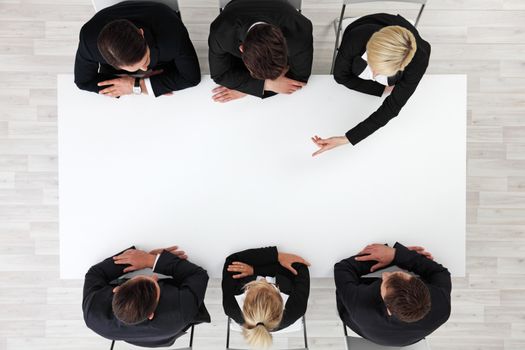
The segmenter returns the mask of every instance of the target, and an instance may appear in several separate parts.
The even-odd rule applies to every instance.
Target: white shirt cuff
[[[159,259],[161,254],[157,254],[157,256],[154,263],[152,270],[153,271],[155,271],[156,265]]]
[[[150,78],[144,78],[144,82],[146,87],[147,93],[148,91],[148,96],[155,97],[154,91],[153,91],[151,83]]]

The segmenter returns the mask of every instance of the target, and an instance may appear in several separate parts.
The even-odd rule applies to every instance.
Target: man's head
[[[113,297],[112,306],[113,312],[116,318],[128,325],[132,325],[140,323],[148,319],[153,319],[155,310],[158,304],[160,297],[160,287],[157,281],[157,275],[149,276],[141,275],[130,279],[120,286],[115,288]]]
[[[418,321],[425,317],[430,310],[431,304],[430,292],[428,288],[421,279],[404,272],[385,272],[382,274],[381,295],[388,310],[389,314],[393,315],[402,321],[409,323]]]
[[[407,65],[411,62],[417,49],[417,45],[415,37],[410,30],[399,26],[387,26],[378,31],[373,34],[367,43],[366,47],[368,63],[375,74],[379,74],[387,76],[391,76],[395,74],[399,71],[403,71]]]
[[[264,80],[268,79],[275,80],[285,72],[287,68],[288,60],[287,44],[282,32],[278,27],[270,24],[258,24],[249,30],[243,43],[240,47],[242,54],[242,59],[245,65],[255,79]]]
[[[97,41],[97,45],[100,52],[104,59],[111,65],[116,68],[132,72],[140,70],[147,70],[150,62],[150,51],[144,36],[144,31],[136,27],[130,20],[121,19],[115,20],[106,24],[99,34]]]

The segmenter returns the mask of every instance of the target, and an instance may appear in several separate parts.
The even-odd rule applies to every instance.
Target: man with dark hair
[[[406,346],[417,342],[424,338],[446,322],[450,315],[451,307],[450,300],[451,280],[449,271],[441,265],[433,261],[433,256],[421,247],[406,247],[396,242],[393,248],[380,244],[367,245],[359,254],[335,264],[334,271],[338,312],[345,325],[364,338],[381,345],[390,346]],[[394,264],[419,276],[419,278],[403,271],[383,272],[381,278],[362,277],[365,275]]]
[[[81,28],[78,48],[75,61],[75,83],[80,89],[95,92],[112,97],[118,97],[129,94],[147,94],[155,97],[197,85],[200,81],[200,68],[196,53],[186,29],[177,13],[166,5],[153,2],[125,1],[101,10]]]
[[[86,325],[98,334],[111,340],[122,340],[135,345],[149,347],[170,346],[193,324],[211,321],[204,304],[204,298],[208,280],[208,275],[204,269],[188,261],[184,252],[174,246],[164,249],[157,249],[147,253],[133,247],[112,257],[106,259],[90,268],[85,277],[82,308]],[[152,267],[153,272],[167,276],[160,280],[157,275],[138,275],[130,279],[119,279],[124,273]]]
[[[209,40],[209,61],[211,77],[219,86],[213,90],[213,99],[218,102],[226,102],[243,97],[248,94],[264,98],[279,93],[290,94],[302,88],[306,83],[311,73],[313,54],[312,23],[285,0],[232,0],[211,25]]]

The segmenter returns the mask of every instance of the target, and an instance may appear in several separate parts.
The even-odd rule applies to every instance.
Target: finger
[[[287,265],[286,268],[290,271],[295,275],[296,275],[298,274],[296,270],[290,265]]]
[[[373,272],[379,269],[380,269],[385,266],[385,265],[381,263],[378,263],[372,266],[370,271]]]
[[[244,263],[235,261],[231,263],[234,265],[246,265]]]
[[[119,265],[126,264],[130,264],[130,261],[127,259],[123,259],[119,260],[115,260],[114,263]]]
[[[122,271],[125,273],[130,272],[137,270],[138,270],[138,268],[133,266],[131,266],[126,268]]]
[[[212,93],[223,92],[228,90],[228,89],[222,86],[219,86],[217,87],[213,89],[212,88]]]
[[[418,246],[409,246],[408,248],[409,250],[420,251],[424,251],[425,249],[424,247]]]
[[[109,87],[111,88],[106,88],[102,90],[99,91],[99,94],[106,94],[112,91],[113,91],[113,87]]]
[[[228,102],[232,100],[233,100],[233,98],[229,96],[225,96],[227,97],[223,97],[217,100],[217,102],[223,103]]]
[[[298,87],[301,88],[307,84],[304,82],[303,82],[292,80],[292,83],[293,85]]]
[[[113,79],[112,80],[102,81],[104,82],[100,82],[96,85],[100,86],[104,86],[116,84],[114,83],[119,80]]]
[[[212,98],[216,101],[218,101],[227,96],[230,93],[227,91],[223,91],[225,92],[219,92],[212,96]]]
[[[177,250],[179,248],[176,244],[175,246],[171,246],[167,248],[165,248],[165,250],[170,251],[170,252],[174,250]]]
[[[314,157],[326,151],[328,149],[324,148],[322,148],[312,154],[313,158]]]
[[[377,259],[374,255],[370,254],[368,255],[361,256],[355,257],[356,262],[357,261],[368,261],[377,260]]]
[[[185,255],[185,252],[183,251],[176,251],[175,250],[174,255],[178,256]]]
[[[189,258],[188,257],[185,253],[184,255],[179,256],[179,259],[185,260]]]
[[[163,95],[167,96],[171,96],[175,93],[171,92],[167,92],[169,93],[166,93]]]
[[[232,276],[234,279],[238,279],[243,278],[247,276],[245,273],[238,273],[240,274],[236,274]]]

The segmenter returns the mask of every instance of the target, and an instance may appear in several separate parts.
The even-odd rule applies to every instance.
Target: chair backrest
[[[350,337],[346,337],[346,343],[347,349],[356,350],[430,350],[429,344],[426,339],[422,339],[422,340],[414,344],[408,346],[402,347],[394,347],[378,345],[367,340],[362,338],[354,337],[348,336]]]
[[[96,12],[97,12],[105,8],[119,3],[123,1],[121,0],[92,0],[93,7],[94,7]],[[178,0],[147,0],[153,2],[162,3],[168,6],[178,13],[180,12],[179,7]],[[143,0],[127,0],[130,1],[145,1]]]
[[[397,2],[412,3],[424,5],[427,3],[427,0],[343,0],[343,4],[345,5],[361,3],[374,2]]]
[[[287,0],[296,10],[301,11],[302,7],[302,0]],[[219,7],[221,11],[231,0],[219,0]]]

